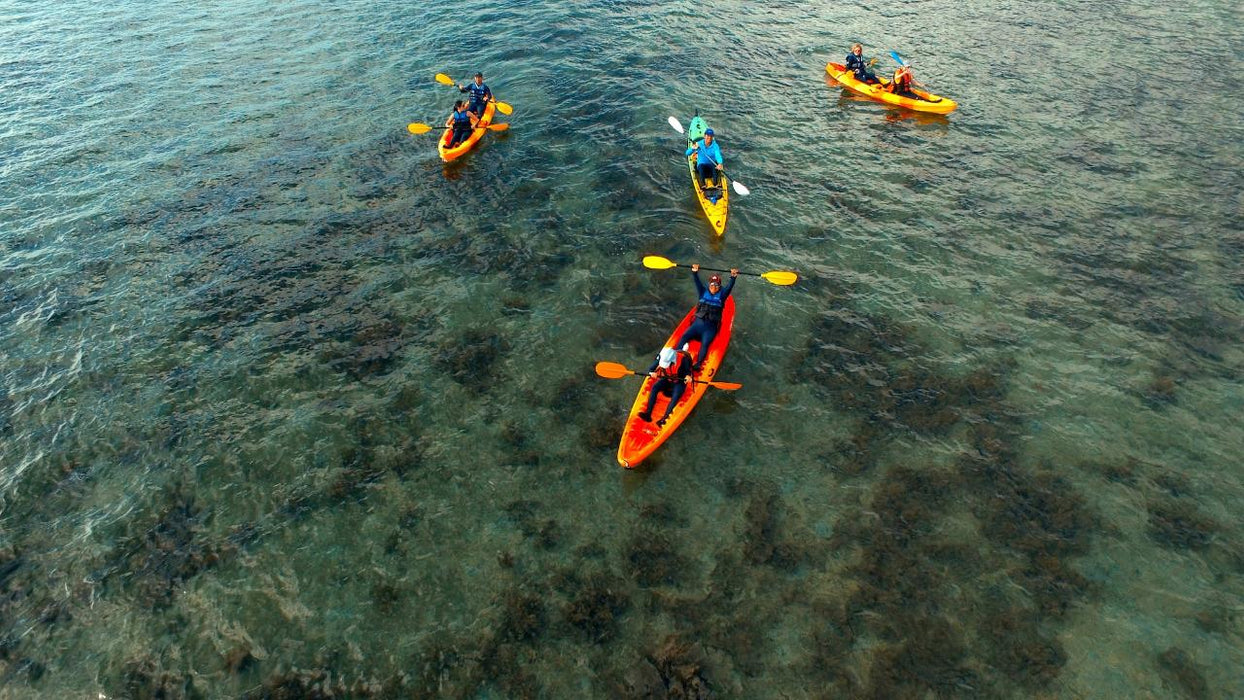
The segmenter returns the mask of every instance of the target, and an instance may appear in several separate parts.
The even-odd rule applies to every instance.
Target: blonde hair
[[[863,50],[862,49],[862,44],[858,43],[856,43],[852,45],[851,50],[853,52],[857,49]]]

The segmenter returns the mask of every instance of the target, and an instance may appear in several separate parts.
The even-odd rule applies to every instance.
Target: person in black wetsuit
[[[699,265],[694,263],[691,267],[693,278],[700,298],[695,312],[695,320],[675,343],[675,347],[681,347],[695,338],[701,342],[693,368],[694,372],[699,372],[709,348],[719,328],[725,303],[737,279],[738,269],[730,269],[730,282],[723,288],[721,284],[721,276],[713,274],[706,289],[698,275]]]
[[[487,101],[493,100],[493,96],[489,88],[483,81],[483,74],[478,72],[474,76],[473,82],[465,86],[458,85],[460,92],[469,93],[469,98],[470,102],[468,110],[482,119]]]
[[[465,101],[459,100],[455,102],[454,109],[446,122],[446,126],[452,129],[452,133],[448,147],[453,148],[468,138],[478,120],[467,108]]]
[[[660,393],[670,397],[665,413],[656,423],[658,427],[663,426],[683,395],[686,387],[692,382],[692,364],[690,353],[683,350],[677,352],[674,348],[664,347],[648,371],[649,376],[655,380],[651,388],[646,409],[637,415],[642,421],[651,422],[652,418],[651,414]]]
[[[857,43],[852,46],[851,50],[847,55],[844,65],[847,70],[853,72],[856,79],[862,83],[871,84],[876,84],[880,82],[873,72],[868,68],[872,65],[876,63],[876,58],[866,61],[862,58],[862,45]]]

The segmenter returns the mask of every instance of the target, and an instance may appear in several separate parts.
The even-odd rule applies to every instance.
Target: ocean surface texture
[[[859,4],[530,0],[435,2],[44,2],[0,1],[0,698],[445,697],[449,698],[1244,697],[1244,91],[1244,24],[1238,3],[906,1]],[[646,270],[643,254],[720,268],[798,271],[794,287],[740,277],[733,340],[718,378],[744,388],[710,392],[669,442],[633,472],[619,468],[614,453],[640,380],[596,377],[599,359],[644,370],[696,295],[687,269]],[[858,40],[888,73],[896,49],[930,88],[961,103],[951,116],[921,116],[851,96],[825,73]],[[432,80],[439,71],[465,82],[477,69],[514,112],[468,156],[447,166],[409,122],[442,124],[459,93]],[[732,197],[727,233],[716,239],[695,200],[671,114],[686,124],[697,111],[717,132],[729,170],[752,194]]]

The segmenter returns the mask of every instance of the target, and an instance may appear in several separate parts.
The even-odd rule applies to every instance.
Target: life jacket
[[[460,129],[466,127],[470,127],[470,113],[467,111],[459,111],[455,110],[452,114],[455,129]]]
[[[867,69],[866,64],[862,56],[856,56],[853,52],[847,54],[845,66],[846,70],[851,71],[859,78],[867,73]]]
[[[477,103],[485,101],[486,97],[490,92],[486,84],[476,85],[473,80],[467,87],[471,102]]]
[[[894,92],[907,92],[911,90],[913,79],[912,71],[910,67],[905,66],[897,69],[894,75]]]
[[[680,350],[676,352],[675,361],[667,368],[662,368],[658,366],[657,371],[658,377],[662,379],[675,380],[679,379],[679,370],[685,360],[690,359],[690,354]]]
[[[716,294],[706,289],[699,300],[695,313],[696,318],[704,319],[715,324],[720,323],[725,301],[725,294],[724,287],[719,287]]]

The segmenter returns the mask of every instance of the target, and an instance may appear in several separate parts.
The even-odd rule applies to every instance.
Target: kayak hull
[[[699,186],[696,171],[697,155],[693,153],[687,158],[692,181],[692,185],[700,204],[716,234],[720,236],[724,234],[728,217],[729,188],[725,186],[725,178],[719,175],[714,182],[708,184],[720,187],[720,194],[715,203]],[[692,118],[688,131],[688,136],[691,144],[703,138],[707,124],[699,116]]]
[[[463,142],[452,148],[447,148],[452,136],[452,129],[445,129],[444,133],[438,142],[438,151],[443,161],[450,162],[470,151],[481,138],[486,131],[486,127],[491,124],[495,111],[495,102],[489,101],[486,106],[484,113],[477,123],[477,127],[472,132]]]
[[[688,387],[664,426],[658,428],[655,423],[643,421],[638,415],[645,409],[655,380],[646,376],[628,415],[617,454],[617,460],[622,467],[634,468],[650,455],[674,433],[687,417],[708,388],[707,384],[697,382]],[[721,364],[730,341],[735,309],[733,296],[727,298],[723,311],[721,324],[706,356],[700,373],[694,375],[694,379],[708,381],[714,378]],[[665,345],[670,348],[695,319],[693,307],[671,334]],[[663,416],[670,398],[659,394],[652,413],[653,421]],[[698,353],[699,342],[692,340],[688,351],[694,356]]]
[[[867,84],[860,81],[841,64],[831,62],[826,65],[827,73],[845,87],[857,93],[876,100],[915,111],[944,114],[954,111],[958,104],[953,100],[914,88],[911,91],[923,99],[914,99],[888,92],[883,88],[889,82],[884,78],[880,78],[882,85]]]

